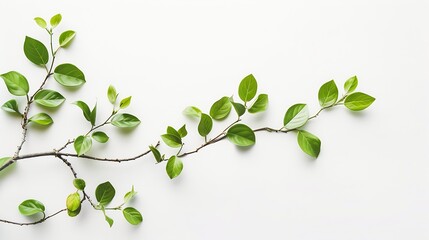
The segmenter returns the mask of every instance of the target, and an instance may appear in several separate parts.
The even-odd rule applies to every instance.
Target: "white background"
[[[186,122],[190,133],[185,150],[190,150],[202,143],[196,131],[196,123],[181,116],[182,108],[193,104],[207,112],[213,102],[223,96],[237,95],[237,86],[244,76],[252,72],[259,82],[259,92],[268,93],[270,98],[269,110],[263,114],[244,117],[244,122],[255,127],[263,126],[280,127],[286,109],[294,103],[308,102],[312,113],[318,111],[317,90],[325,82],[334,78],[340,87],[349,76],[357,75],[360,81],[358,89],[376,97],[376,101],[366,112],[352,113],[341,107],[325,112],[305,127],[322,139],[322,151],[317,161],[307,157],[298,147],[295,134],[279,134],[257,133],[257,145],[243,152],[225,140],[185,159],[181,177],[170,181],[165,172],[165,164],[156,165],[150,156],[131,163],[112,164],[93,162],[83,159],[70,159],[79,175],[87,181],[88,189],[92,195],[97,184],[110,180],[117,189],[117,204],[133,184],[139,193],[133,205],[143,213],[144,223],[137,227],[127,224],[119,211],[109,215],[116,220],[113,228],[109,228],[100,211],[93,211],[86,202],[80,215],[75,219],[62,214],[40,225],[25,228],[0,223],[0,239],[307,239],[312,240],[357,239],[429,239],[429,162],[426,154],[429,116],[427,96],[429,70],[429,2],[414,0],[298,1],[222,0],[212,1],[190,0],[121,1],[2,1],[0,19],[0,73],[16,70],[27,76],[33,91],[44,77],[44,70],[36,67],[25,58],[22,49],[25,34],[47,42],[49,36],[31,20],[36,16],[48,18],[59,12],[63,14],[63,21],[56,31],[76,30],[77,36],[71,47],[58,53],[58,63],[72,62],[84,71],[88,82],[76,92],[65,89],[51,79],[46,87],[62,92],[68,100],[58,111],[49,111],[56,123],[45,130],[31,127],[22,153],[48,151],[85,132],[89,127],[78,108],[70,103],[82,99],[92,105],[98,102],[100,122],[109,112],[110,107],[105,94],[109,84],[115,85],[122,97],[133,95],[132,104],[128,111],[140,117],[142,123],[134,132],[124,132],[109,126],[104,130],[112,137],[107,145],[96,144],[90,154],[98,156],[129,157],[146,150],[147,146],[156,143],[168,124],[178,128]],[[24,199],[35,198],[45,203],[48,214],[64,207],[66,196],[74,190],[70,171],[56,158],[39,158],[19,162],[15,169],[0,179],[0,217],[18,221],[32,221],[18,214],[17,206]],[[0,155],[11,156],[20,140],[19,119],[5,113],[0,113]],[[216,123],[214,133],[218,132],[234,119],[232,115],[226,122]],[[11,98],[3,84],[0,97],[1,103]],[[32,114],[42,110],[34,107]]]

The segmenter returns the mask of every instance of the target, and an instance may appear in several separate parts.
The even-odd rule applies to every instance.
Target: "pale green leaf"
[[[126,108],[130,105],[132,96],[128,96],[130,97],[125,98],[120,101],[120,105],[118,106],[122,109],[125,109]]]
[[[29,85],[27,79],[21,74],[15,71],[10,71],[10,72],[0,75],[3,79],[9,92],[14,95],[17,96],[24,96],[28,94],[29,90]]]
[[[356,76],[354,76],[350,78],[344,83],[344,89],[347,95],[348,94],[352,92],[357,88],[358,84],[358,80]]]
[[[79,193],[76,192],[69,195],[66,200],[66,207],[70,212],[74,212],[75,211],[79,208],[80,208],[81,203],[80,201],[80,197]]]
[[[76,34],[75,31],[71,30],[69,30],[62,33],[59,38],[59,45],[64,48],[67,48],[70,44],[74,38]]]
[[[329,107],[336,103],[336,102],[338,98],[338,89],[334,80],[330,80],[332,81],[327,82],[321,86],[320,90],[319,88],[318,97],[320,106],[324,108],[327,107]]]
[[[260,94],[257,98],[253,105],[251,107],[248,111],[250,113],[255,113],[262,112],[266,110],[268,106],[268,95],[266,94]]]
[[[62,104],[65,100],[64,96],[57,92],[55,91],[45,89],[40,91],[35,95],[34,100],[36,103],[43,106],[52,108],[57,107]]]
[[[62,19],[62,18],[61,14],[57,14],[53,16],[50,20],[50,24],[52,28],[53,28],[57,27],[60,23]]]
[[[44,29],[46,29],[47,25],[46,21],[42,18],[41,17],[38,17],[34,18],[34,20],[38,26]]]
[[[296,104],[292,106],[287,110],[287,111],[284,118],[284,127],[288,129],[295,129],[305,125],[308,120],[309,116],[309,113],[308,108],[306,104]]]
[[[135,127],[140,124],[140,120],[136,117],[130,114],[125,113],[123,114],[118,114],[113,117],[111,123],[113,125],[120,128],[130,128]]]
[[[134,186],[133,185],[131,191],[127,192],[124,196],[124,204],[129,202],[130,200],[134,198],[134,196],[138,193],[134,190]]]
[[[357,93],[353,93],[346,97],[344,104],[347,108],[353,111],[360,111],[365,109],[371,105],[375,100],[375,98],[371,96],[361,92],[355,92]]]
[[[201,111],[199,108],[193,106],[189,106],[187,107],[183,110],[183,114],[187,116],[199,118],[200,117],[202,112]]]
[[[76,138],[74,142],[74,146],[75,150],[78,155],[79,156],[83,155],[88,152],[91,148],[92,146],[92,142],[91,137],[81,135]]]
[[[60,84],[67,87],[76,87],[80,86],[86,82],[85,77],[82,71],[72,64],[66,63],[67,64],[62,64],[57,66],[54,71],[54,79]]]
[[[48,114],[44,113],[39,113],[37,114],[36,114],[30,118],[29,119],[28,121],[31,122],[38,124],[38,125],[47,126],[53,123],[53,120]]]
[[[118,95],[114,86],[110,85],[108,89],[107,94],[109,101],[111,104],[115,104],[117,99],[117,97]]]

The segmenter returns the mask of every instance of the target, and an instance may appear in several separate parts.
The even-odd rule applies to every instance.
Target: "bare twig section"
[[[67,211],[68,210],[64,208],[50,215],[43,215],[43,217],[39,220],[32,222],[18,222],[6,220],[0,219],[0,222],[10,224],[22,226],[27,226],[34,225],[42,223],[51,218],[63,212]]]
[[[68,166],[72,173],[75,179],[76,177],[77,179],[77,174],[72,165],[67,159],[62,156],[58,156],[58,158],[62,160],[64,164],[66,164]]]

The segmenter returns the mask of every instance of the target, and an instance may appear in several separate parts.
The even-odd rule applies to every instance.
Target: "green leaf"
[[[97,131],[97,132],[92,133],[92,138],[98,142],[102,143],[106,143],[109,139],[108,135],[105,133],[101,131]]]
[[[213,126],[213,122],[210,116],[206,114],[203,113],[202,112],[201,117],[198,127],[198,131],[201,136],[206,137],[211,131]]]
[[[176,131],[173,127],[169,126],[167,128],[167,134],[170,134],[175,136],[181,139],[181,135],[177,132],[179,131]]]
[[[11,162],[11,164],[6,168],[0,172],[0,180],[2,176],[6,176],[11,171],[14,169],[15,169],[16,164],[13,164],[16,162]],[[4,166],[5,164],[9,163],[9,161],[13,158],[11,157],[3,157],[1,158],[0,159],[0,167]]]
[[[21,74],[15,71],[10,71],[10,72],[0,75],[3,79],[9,92],[14,95],[17,96],[24,96],[28,94],[29,90],[29,85],[27,79]]]
[[[153,154],[155,159],[156,159],[157,163],[161,162],[163,160],[160,153],[158,149],[157,149],[153,146],[149,146],[150,149]]]
[[[213,119],[217,120],[221,120],[227,117],[229,114],[231,110],[231,104],[229,98],[230,97],[222,97],[222,98],[215,102],[211,107],[210,111],[210,115]]]
[[[190,117],[194,117],[198,118],[200,117],[202,112],[201,111],[199,108],[193,106],[189,106],[187,107],[183,110],[183,114]]]
[[[255,97],[257,90],[257,82],[253,75],[251,74],[247,76],[241,81],[241,82],[239,86],[239,92],[238,90],[239,96],[244,102],[247,102],[251,100]]]
[[[166,134],[161,135],[161,139],[170,147],[174,148],[178,148],[182,146],[182,143],[181,138],[176,136],[177,135],[169,134],[168,133]]]
[[[186,124],[185,124],[178,130],[178,134],[179,133],[181,138],[182,138],[186,137],[188,133],[186,129]]]
[[[357,93],[353,93],[346,97],[344,104],[347,108],[353,111],[360,111],[365,109],[371,105],[375,100],[375,98],[371,96],[361,92],[355,92]]]
[[[97,109],[97,105],[96,103],[90,114],[90,121],[92,126],[95,126],[96,119]]]
[[[16,100],[14,99],[12,99],[8,101],[3,104],[1,108],[5,111],[7,112],[16,113],[20,115],[22,115],[19,110],[18,104]]]
[[[358,84],[358,80],[356,76],[354,76],[350,78],[344,83],[344,89],[347,95],[348,94],[352,92],[357,88]]]
[[[123,113],[125,114],[118,114],[113,117],[111,123],[113,125],[120,128],[130,128],[135,127],[140,124],[140,120],[136,117],[130,114]]]
[[[86,82],[85,77],[82,71],[72,64],[66,63],[67,64],[62,64],[57,66],[54,71],[54,79],[60,84],[67,87],[76,87],[80,86]]]
[[[288,129],[295,129],[305,125],[308,120],[309,116],[309,113],[308,108],[306,104],[296,104],[292,106],[287,110],[287,111],[284,118],[284,127]]]
[[[105,217],[106,222],[108,223],[111,228],[114,223],[114,220],[108,216],[106,215],[104,207],[102,207],[102,211]]]
[[[181,174],[183,168],[183,164],[181,160],[176,156],[171,156],[168,161],[166,167],[166,169],[167,173],[170,178],[171,179],[175,178]]]
[[[229,140],[233,143],[238,146],[246,147],[249,146],[254,145],[256,140],[255,137],[253,130],[246,125],[242,124],[237,124],[228,129],[228,130],[226,135]]]
[[[73,211],[71,211],[67,209],[67,212],[70,217],[75,217],[80,213],[81,209],[81,203],[77,210]]]
[[[137,225],[141,223],[143,220],[143,218],[139,211],[134,208],[130,207],[128,207],[123,210],[123,214],[125,218],[129,223],[133,225]]]
[[[45,89],[47,90],[42,90],[37,93],[34,98],[34,101],[39,104],[43,106],[52,108],[57,107],[62,104],[65,100],[64,96],[57,92],[52,90],[49,90]]]
[[[232,105],[234,108],[236,112],[239,117],[243,115],[245,113],[246,109],[244,105],[240,103],[232,102],[231,100]]]
[[[115,195],[115,189],[111,183],[109,182],[105,182],[97,186],[95,194],[96,194],[96,198],[99,203],[101,206],[105,206],[110,203],[113,199]]]
[[[38,17],[34,18],[34,20],[38,26],[44,29],[46,29],[47,25],[46,21],[42,18],[41,17]]]
[[[131,191],[127,192],[124,197],[124,204],[129,202],[130,200],[134,198],[134,196],[138,193],[134,190],[134,186],[133,185]]]
[[[33,215],[37,213],[41,213],[45,211],[45,206],[40,202],[34,199],[29,199],[24,201],[19,205],[19,207],[18,208],[21,214],[28,216]]]
[[[268,105],[268,95],[266,94],[260,94],[252,106],[248,111],[250,112],[248,113],[254,113],[261,112],[266,110]]]
[[[92,142],[91,137],[81,135],[76,138],[74,142],[74,146],[75,150],[78,155],[79,156],[83,155],[88,152],[91,148],[92,146]]]
[[[61,14],[57,14],[53,16],[50,20],[51,27],[53,28],[57,27],[60,23],[62,19],[62,18]]]
[[[81,205],[80,198],[79,192],[78,194],[77,192],[69,195],[66,200],[66,208],[71,212],[73,212],[79,209]]]
[[[59,38],[59,45],[64,48],[68,47],[74,38],[76,34],[75,31],[71,30],[69,30],[62,33]]]
[[[130,105],[132,96],[129,96],[129,97],[122,99],[119,106],[121,109],[125,109],[126,108]]]
[[[320,106],[324,108],[327,107],[329,107],[336,103],[336,102],[338,98],[338,89],[334,80],[330,80],[332,81],[327,82],[321,86],[320,90],[319,88],[318,97]]]
[[[41,42],[37,40],[30,37],[26,36],[24,44],[24,52],[28,60],[37,65],[43,65],[47,64],[49,60],[49,56],[48,51],[44,44]]]
[[[117,97],[118,95],[114,86],[110,85],[108,89],[107,95],[110,103],[114,105],[116,103]]]
[[[33,116],[29,119],[29,122],[32,122],[38,124],[38,125],[47,126],[53,123],[53,121],[51,117],[48,114],[44,113],[39,113]]]
[[[300,147],[304,152],[313,157],[317,158],[320,152],[321,144],[321,142],[319,138],[312,134],[303,130],[299,130],[298,133],[297,137],[298,143]]]
[[[77,101],[72,104],[74,104],[78,106],[82,111],[84,116],[87,121],[91,122],[91,110],[90,110],[88,105],[85,102],[81,101]]]
[[[8,161],[12,158],[10,157],[3,157],[1,158],[0,159],[0,167],[1,167],[8,162],[10,162]]]
[[[84,190],[84,189],[86,186],[86,184],[84,180],[79,178],[77,178],[73,180],[73,184],[76,188],[76,189],[80,190]]]

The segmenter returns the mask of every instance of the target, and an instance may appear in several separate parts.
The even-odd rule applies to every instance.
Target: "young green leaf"
[[[266,94],[260,94],[257,98],[253,105],[252,105],[250,109],[248,109],[249,113],[254,113],[261,112],[266,110],[268,105],[268,95]]]
[[[109,139],[108,135],[105,133],[101,131],[97,131],[97,132],[92,133],[92,138],[98,142],[102,143],[106,143]]]
[[[122,99],[119,106],[121,109],[125,109],[126,108],[130,105],[132,96],[129,96],[129,97]]]
[[[21,214],[27,216],[33,215],[37,213],[43,213],[45,210],[45,206],[40,202],[34,199],[29,199],[24,201],[19,205],[19,207],[18,208]]]
[[[79,193],[76,192],[69,195],[66,200],[66,207],[70,212],[74,212],[75,211],[79,208],[80,208],[81,203],[80,201],[80,197]]]
[[[47,25],[46,21],[42,18],[41,17],[38,17],[34,18],[34,20],[38,26],[44,29],[46,29]]]
[[[97,105],[96,103],[90,114],[90,121],[92,126],[95,126],[97,111]]]
[[[86,184],[84,180],[79,178],[77,178],[73,180],[73,184],[76,188],[76,189],[80,190],[84,190],[86,186]]]
[[[161,139],[170,147],[174,148],[178,148],[182,146],[182,143],[181,138],[177,137],[176,135],[170,134],[166,133],[168,134],[165,134],[161,135]]]
[[[123,210],[123,214],[125,218],[129,223],[133,225],[137,225],[141,223],[143,220],[143,218],[140,212],[134,208],[130,207],[128,207]]]
[[[194,117],[198,118],[200,117],[202,112],[201,111],[199,108],[193,106],[189,106],[187,107],[183,110],[183,114],[190,117]]]
[[[185,124],[178,130],[178,134],[179,133],[181,138],[182,138],[186,137],[188,133],[186,129],[186,124]]]
[[[82,71],[72,64],[66,63],[67,64],[62,64],[57,66],[54,71],[54,79],[60,84],[67,87],[77,87],[82,85],[86,82],[85,77]]]
[[[179,132],[172,127],[170,126],[168,126],[167,129],[167,134],[173,135],[176,136],[176,137],[181,139],[182,138]]]
[[[162,161],[163,160],[159,151],[159,150],[152,146],[149,146],[150,149],[153,154],[155,159],[157,162],[158,163]]]
[[[306,104],[296,104],[292,106],[287,110],[287,111],[284,118],[284,127],[288,129],[295,129],[305,125],[308,120],[309,116],[309,113],[308,108]]]
[[[75,150],[78,155],[79,156],[83,155],[88,152],[91,148],[92,146],[92,142],[91,137],[81,135],[76,138],[74,142],[74,146]]]
[[[237,124],[228,129],[228,130],[226,135],[229,140],[233,143],[238,146],[246,147],[249,146],[254,145],[256,140],[253,130],[246,125],[242,124]]]
[[[350,78],[344,83],[344,89],[347,95],[348,94],[352,92],[357,88],[358,84],[358,80],[356,76],[354,76]]]
[[[20,115],[22,115],[19,110],[18,104],[16,100],[14,99],[12,99],[8,101],[3,104],[1,108],[5,111],[7,112],[16,113]]]
[[[251,100],[255,97],[257,90],[257,82],[253,75],[251,74],[247,76],[240,82],[239,89],[238,94],[239,92],[239,97],[245,102],[247,102]]]
[[[74,104],[80,108],[81,108],[82,111],[84,116],[87,121],[91,122],[91,110],[90,110],[88,105],[85,102],[81,101],[77,101],[72,104]]]
[[[110,203],[113,199],[115,195],[115,189],[111,183],[109,182],[105,182],[97,186],[95,194],[96,194],[96,198],[97,200],[101,206],[105,206]]]
[[[245,113],[246,109],[244,105],[240,103],[238,103],[231,101],[232,105],[234,108],[238,116],[240,117]]]
[[[44,44],[37,40],[30,37],[26,36],[24,44],[24,53],[28,60],[37,65],[43,65],[47,64],[49,60],[49,56],[48,51]]]
[[[78,208],[79,209],[74,210],[76,211],[71,211],[67,209],[67,212],[70,217],[75,217],[80,213],[81,209],[81,203]]]
[[[116,103],[117,97],[118,95],[114,86],[110,85],[108,88],[107,95],[110,103],[114,105]]]
[[[36,103],[43,106],[52,108],[57,107],[62,104],[65,100],[64,96],[57,92],[55,91],[45,89],[40,91],[35,95],[34,100]]]
[[[327,82],[321,86],[320,90],[319,88],[318,97],[320,106],[324,108],[325,107],[329,107],[336,103],[336,102],[338,98],[338,89],[334,80],[330,80],[332,81]]]
[[[125,114],[118,114],[113,117],[111,123],[113,125],[120,128],[130,128],[135,127],[140,124],[140,120],[136,117],[130,114],[123,113]]]
[[[181,160],[176,156],[171,156],[168,161],[166,167],[166,169],[167,173],[170,178],[171,179],[175,178],[181,174],[183,168],[183,164]]]
[[[106,215],[104,207],[102,205],[102,211],[105,217],[106,222],[108,223],[111,228],[114,223],[114,220],[108,216]]]
[[[211,131],[213,126],[213,122],[210,116],[206,114],[202,113],[201,116],[201,118],[198,126],[198,130],[199,134],[203,137],[206,137]]]
[[[14,71],[10,71],[10,72],[0,75],[3,79],[9,92],[13,95],[18,96],[24,96],[28,94],[29,90],[29,85],[27,80],[23,75],[19,73]]]
[[[57,27],[60,23],[62,19],[62,18],[61,14],[57,14],[53,16],[50,20],[51,27],[53,28]]]
[[[133,185],[131,191],[127,192],[124,197],[124,204],[129,202],[130,200],[134,198],[134,196],[138,193],[134,190],[134,186]]]
[[[353,93],[346,97],[344,104],[347,108],[353,111],[360,111],[365,109],[371,105],[375,100],[375,98],[371,96],[361,92],[355,92],[357,93]]]
[[[29,120],[27,121],[35,123],[39,125],[46,126],[51,125],[53,122],[53,120],[48,114],[44,113],[39,113],[29,118]]]
[[[321,142],[319,138],[318,138],[314,135],[306,131],[302,130],[301,129],[298,133],[297,137],[298,143],[300,147],[304,152],[313,157],[317,158],[320,152],[321,144]]]
[[[69,30],[62,33],[59,38],[59,45],[63,48],[67,48],[70,44],[74,38],[76,34],[75,31],[71,30]]]
[[[210,111],[210,115],[213,119],[217,120],[221,120],[227,117],[229,114],[231,110],[231,104],[229,98],[230,97],[222,97],[222,98],[215,102],[211,107]]]

